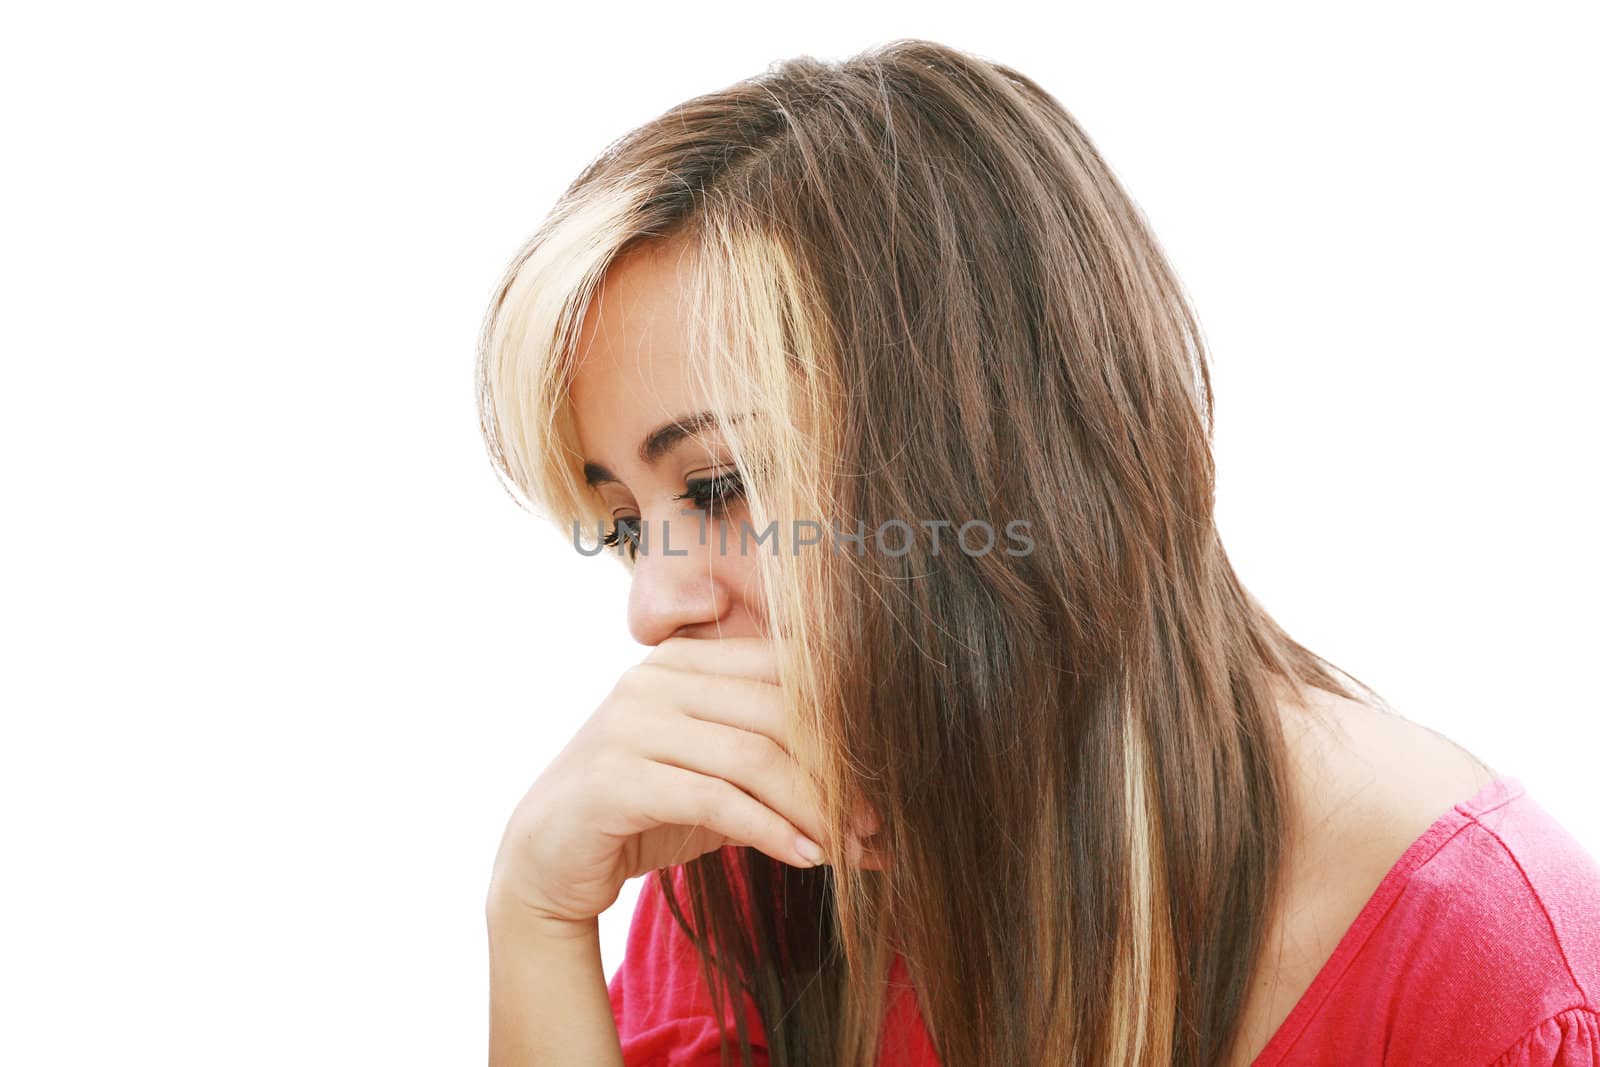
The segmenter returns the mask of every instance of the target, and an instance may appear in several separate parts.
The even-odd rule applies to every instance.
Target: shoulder
[[[1455,808],[1463,825],[1414,876],[1419,892],[1436,897],[1432,910],[1461,924],[1463,920],[1482,933],[1495,935],[1497,967],[1515,982],[1518,970],[1546,980],[1561,1000],[1600,1011],[1600,864],[1530,794],[1518,779],[1503,775],[1472,800]]]
[[[1410,898],[1433,894],[1452,904],[1450,914],[1497,907],[1514,898],[1550,918],[1548,923],[1532,925],[1526,933],[1537,938],[1550,930],[1561,942],[1574,944],[1583,958],[1600,955],[1600,928],[1594,911],[1600,892],[1600,865],[1536,800],[1517,777],[1502,774],[1448,738],[1396,714],[1349,701],[1329,700],[1320,705],[1329,727],[1301,730],[1302,795],[1307,799],[1301,836],[1327,841],[1342,860],[1323,869],[1351,871],[1365,898],[1399,866],[1409,866]],[[1327,846],[1313,849],[1325,863],[1334,856]],[[1590,994],[1600,998],[1600,987],[1589,986]]]
[[[1525,1064],[1600,1062],[1600,866],[1530,795],[1517,779],[1504,775],[1439,820],[1400,865],[1390,913],[1375,931],[1373,959],[1403,964],[1393,1011],[1396,1028],[1406,1036],[1430,1034],[1478,1035],[1474,1063]],[[1590,1058],[1566,1060],[1584,1048]]]
[[[1584,1067],[1600,1062],[1600,1012],[1582,1008],[1574,1008],[1559,1013],[1529,1028],[1489,1063],[1489,1067]]]
[[[1298,805],[1290,880],[1290,939],[1313,947],[1307,957],[1327,963],[1310,997],[1320,1003],[1320,1021],[1360,1027],[1391,1052],[1406,1049],[1416,1063],[1432,1062],[1442,1047],[1463,1053],[1459,1062],[1487,1062],[1518,1039],[1536,1043],[1563,1026],[1589,1026],[1600,1009],[1600,866],[1512,777],[1497,772],[1448,739],[1398,715],[1335,698],[1318,697],[1317,716],[1304,718],[1286,710]],[[1472,1038],[1470,1055],[1458,1042]]]
[[[1306,706],[1286,702],[1282,710],[1296,770],[1296,783],[1308,833],[1327,833],[1345,837],[1340,849],[1348,859],[1353,851],[1360,860],[1379,865],[1379,876],[1438,818],[1457,804],[1470,799],[1497,778],[1496,772],[1472,753],[1440,733],[1392,712],[1314,690]]]
[[[1404,854],[1447,812],[1476,795],[1496,778],[1494,772],[1456,744],[1400,716],[1312,689],[1304,705],[1285,697],[1280,705],[1290,757],[1291,812],[1285,871],[1285,935],[1303,948],[1303,980],[1324,961]]]
[[[1444,736],[1400,716],[1349,701],[1328,701],[1320,706],[1330,727],[1302,728],[1299,758],[1305,804],[1301,834],[1324,879],[1343,880],[1365,901],[1388,882],[1404,886],[1392,905],[1396,917],[1411,914],[1426,918],[1434,944],[1446,947],[1439,934],[1467,926],[1502,951],[1545,952],[1554,964],[1570,954],[1573,981],[1587,1004],[1600,1005],[1600,864],[1532,797],[1519,779],[1498,772]]]

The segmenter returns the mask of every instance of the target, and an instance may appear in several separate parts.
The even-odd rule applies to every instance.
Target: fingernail
[[[820,846],[804,835],[797,835],[795,845],[797,853],[811,866],[821,864],[824,858],[824,853]]]

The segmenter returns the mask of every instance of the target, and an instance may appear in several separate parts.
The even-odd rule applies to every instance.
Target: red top
[[[1437,819],[1397,860],[1261,1054],[1254,1067],[1395,1065],[1457,1067],[1597,1067],[1600,1063],[1600,866],[1510,777],[1502,776]],[[718,1064],[718,1032],[692,947],[671,918],[652,874],[639,894],[623,962],[608,985],[627,1067],[708,1067]],[[879,1067],[938,1067],[899,958],[890,977],[904,987],[891,999],[880,1043]],[[753,1004],[744,997],[756,1065],[768,1063]],[[722,1020],[736,1051],[732,1014]],[[682,869],[674,868],[675,886],[683,887]]]

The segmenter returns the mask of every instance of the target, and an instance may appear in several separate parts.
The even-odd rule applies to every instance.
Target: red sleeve
[[[654,871],[646,876],[633,913],[623,961],[609,982],[610,1002],[617,1022],[625,1067],[715,1067],[720,1064],[719,1036],[726,1031],[734,1063],[738,1063],[737,1029],[731,1006],[727,1004],[719,1026],[694,948],[670,912]],[[745,1014],[755,1067],[768,1067],[768,1054],[755,1003],[748,994],[735,991],[741,1009]],[[688,909],[683,869],[678,866],[671,868],[676,897],[687,916]]]
[[[1580,1007],[1562,1012],[1533,1027],[1503,1055],[1494,1061],[1492,1067],[1593,1067],[1600,1062],[1600,1013]]]
[[[1600,1056],[1600,867],[1512,778],[1502,777],[1439,819],[1397,862],[1257,1060],[1254,1067],[1362,1067],[1401,1064],[1411,1067],[1596,1067]]]
[[[737,1031],[731,1010],[725,1010],[721,1027],[717,1024],[695,950],[669,910],[654,872],[642,886],[630,926],[625,956],[609,985],[612,1010],[617,1022],[626,1067],[720,1067],[719,1034],[726,1033],[737,1064]],[[937,1055],[923,1023],[903,958],[896,957],[890,972],[890,996],[877,1061],[880,1067],[938,1067]],[[768,1067],[768,1050],[752,997],[741,992],[738,998],[745,1014],[755,1067]],[[670,869],[678,901],[686,908],[685,876],[681,866]],[[735,895],[747,892],[737,866],[730,864]]]

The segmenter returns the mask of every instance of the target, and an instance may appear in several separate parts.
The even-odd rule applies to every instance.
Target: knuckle
[[[778,743],[767,737],[762,736],[758,738],[759,753],[757,757],[761,767],[775,774],[789,770],[789,761],[787,755]]]
[[[766,817],[760,809],[753,807],[739,819],[743,827],[742,836],[744,841],[751,844],[764,843],[776,834],[772,827],[773,821],[770,817]]]
[[[723,735],[723,741],[726,757],[732,767],[737,768],[751,765],[754,760],[756,752],[752,736],[748,731],[729,727]]]
[[[626,669],[619,678],[614,690],[617,695],[630,698],[641,698],[660,691],[664,678],[664,668],[658,664],[642,662]]]
[[[681,653],[683,644],[687,639],[680,636],[673,636],[665,639],[656,645],[643,661],[646,664],[657,664],[675,661]]]
[[[641,688],[652,668],[649,663],[641,663],[630,666],[621,673],[614,687],[614,691],[621,694],[630,694]]]
[[[704,777],[695,784],[692,800],[692,807],[698,823],[704,825],[715,823],[724,812],[724,794],[717,779]]]
[[[733,739],[732,756],[739,766],[758,771],[770,771],[774,765],[774,746],[770,740],[758,734],[749,731],[739,730]]]

